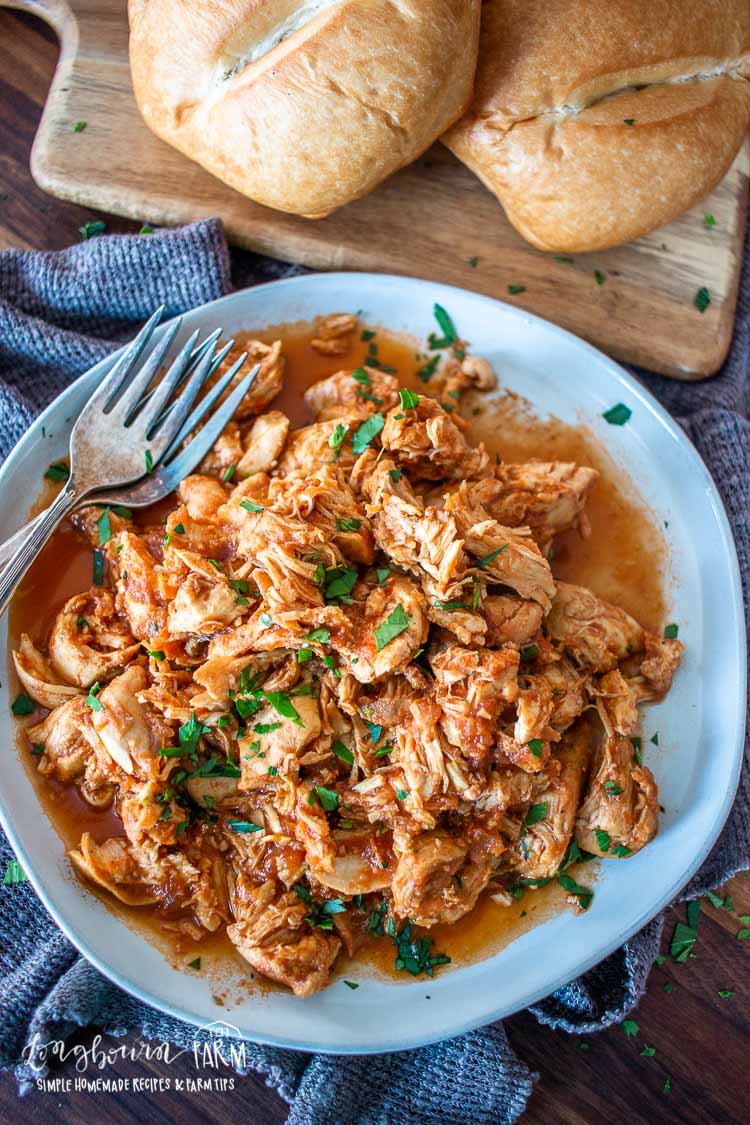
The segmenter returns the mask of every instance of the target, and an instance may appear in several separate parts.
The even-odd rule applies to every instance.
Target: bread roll
[[[418,156],[465,111],[471,99],[479,36],[481,0],[129,0],[131,70],[136,100],[146,123],[155,133],[228,184],[257,201],[280,210],[318,219],[370,191],[383,179]]]
[[[750,123],[750,0],[486,0],[483,9],[475,103],[443,139],[500,199],[511,222],[527,240],[540,249],[569,252],[603,249],[634,239],[668,222],[710,193],[730,167]]]

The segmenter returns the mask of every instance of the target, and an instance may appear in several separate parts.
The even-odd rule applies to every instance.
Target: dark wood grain
[[[609,1125],[660,1125],[666,1123],[743,1122],[747,1120],[748,1060],[750,1056],[750,943],[737,941],[740,914],[750,914],[750,875],[742,875],[728,884],[736,907],[733,913],[703,905],[695,958],[680,966],[669,959],[652,973],[647,994],[634,1015],[641,1029],[637,1037],[628,1040],[620,1026],[583,1040],[539,1026],[527,1012],[507,1020],[509,1036],[519,1055],[541,1075],[524,1121],[529,1125],[557,1123]],[[35,187],[28,172],[29,150],[58,54],[54,36],[44,24],[28,17],[0,9],[0,247],[58,249],[79,240],[78,228],[93,215],[80,208],[50,199]],[[135,1121],[158,1123],[246,1122],[250,1125],[275,1125],[286,1119],[286,1104],[256,1076],[237,1079],[232,1092],[183,1095],[173,1092],[106,1095],[32,1093],[19,1100],[12,1075],[0,1078],[0,1121],[31,1123],[54,1121],[67,1125],[107,1118],[111,1125]],[[107,1069],[107,1077],[195,1077],[192,1061],[186,1057],[169,1066],[157,1063],[123,1063]],[[105,216],[110,231],[133,231],[139,224]],[[684,915],[684,907],[668,911],[664,953],[675,922]],[[88,1030],[78,1036],[79,1043],[90,1044],[94,1031]],[[646,1043],[657,1051],[651,1058],[639,1054]],[[70,1061],[54,1073],[75,1075]],[[734,992],[728,1000],[718,996],[724,989]],[[671,1079],[670,1093],[663,1092],[666,1077]]]

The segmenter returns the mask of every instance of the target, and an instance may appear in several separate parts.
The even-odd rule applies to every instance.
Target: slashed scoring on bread
[[[498,197],[512,223],[526,239],[541,249],[571,252],[601,249],[631,240],[665,224],[706,196],[726,174],[750,125],[750,2],[744,0],[533,0],[486,0],[483,7],[476,99],[467,115],[444,136],[444,141]]]
[[[152,131],[237,190],[272,208],[317,218],[370,191],[386,177],[417,157],[469,106],[478,49],[480,0],[215,0],[211,4],[187,0],[129,0],[130,56],[134,92],[140,111]]]

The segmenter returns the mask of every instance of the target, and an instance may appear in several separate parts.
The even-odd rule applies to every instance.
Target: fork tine
[[[158,453],[160,460],[172,443],[174,437],[180,429],[191,407],[214,367],[215,358],[211,352],[206,352],[191,376],[167,411],[158,418],[147,434],[147,438]]]
[[[146,408],[140,401],[137,408],[137,430],[147,437],[152,432],[178,385],[182,383],[198,338],[200,333],[196,330],[187,340],[155,388]],[[199,368],[206,359],[206,353],[204,353]],[[209,363],[211,353],[208,353]],[[129,421],[126,425],[133,425]]]
[[[101,405],[104,410],[110,406],[126,381],[151,338],[155,329],[160,322],[165,306],[163,305],[156,310],[116,361],[90,399],[88,407]]]
[[[162,367],[180,324],[178,320],[168,325],[164,333],[149,354],[138,366],[132,378],[122,389],[118,396],[107,409],[107,421],[113,425],[130,425],[135,417],[139,404],[149,385]]]
[[[163,469],[174,482],[174,486],[187,476],[215,443],[254,381],[261,366],[258,364],[248,373],[184,449]],[[245,355],[233,367],[232,374],[245,362]]]
[[[247,359],[247,353],[243,353],[232,366],[205,395],[195,407],[174,438],[163,458],[166,461],[175,453],[181,444],[219,400]],[[250,373],[253,382],[259,369],[259,364]]]

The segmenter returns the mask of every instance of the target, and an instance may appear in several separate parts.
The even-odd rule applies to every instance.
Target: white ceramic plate
[[[252,1040],[308,1050],[357,1053],[413,1047],[455,1035],[521,1009],[579,975],[606,956],[664,907],[697,869],[717,837],[731,806],[740,770],[745,718],[746,652],[738,563],[724,509],[708,472],[682,432],[647,392],[608,358],[565,331],[513,307],[462,290],[394,276],[355,274],[308,275],[237,293],[186,315],[182,333],[222,325],[226,334],[275,323],[304,320],[343,309],[362,309],[364,320],[423,338],[434,328],[433,302],[444,304],[475,353],[490,358],[504,385],[530,399],[538,409],[570,422],[584,421],[605,443],[659,519],[667,521],[672,563],[670,620],[679,623],[686,656],[668,700],[649,711],[649,728],[661,731],[662,752],[653,761],[664,811],[658,837],[640,854],[624,863],[603,864],[592,908],[581,918],[565,912],[525,933],[490,960],[398,986],[370,978],[355,993],[339,983],[303,1001],[287,994],[251,995],[217,1008],[209,980],[171,968],[157,950],[125,926],[74,878],[59,839],[48,827],[29,779],[12,748],[15,739],[6,675],[0,693],[0,730],[5,751],[0,780],[0,811],[6,832],[47,909],[83,954],[118,985],[154,1006],[201,1026],[223,1018]],[[0,534],[11,534],[27,509],[32,486],[51,461],[65,454],[70,426],[102,372],[96,368],[61,395],[24,437],[0,472]],[[633,410],[625,427],[608,426],[601,413],[621,400]],[[7,649],[7,625],[1,622],[0,644]]]

